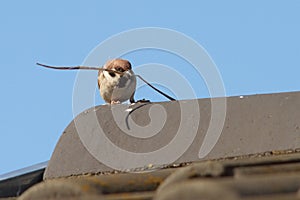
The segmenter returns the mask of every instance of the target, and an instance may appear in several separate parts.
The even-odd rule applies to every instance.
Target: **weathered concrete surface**
[[[42,199],[57,200],[73,199],[88,200],[98,199],[115,200],[124,200],[141,199],[145,200],[178,199],[209,199],[264,200],[279,200],[286,199],[288,200],[299,199],[300,177],[300,149],[293,151],[283,151],[278,155],[272,155],[267,153],[236,157],[225,159],[194,162],[184,166],[179,166],[172,168],[162,169],[140,173],[124,173],[76,176],[63,178],[57,178],[44,181],[30,188],[17,199],[19,200],[38,200]]]
[[[202,158],[198,156],[200,147],[201,147],[211,119],[211,99],[187,100],[176,102],[167,102],[147,104],[138,104],[134,105],[135,110],[131,113],[129,118],[127,110],[129,105],[103,106],[98,106],[85,111],[75,118],[65,130],[58,143],[52,156],[44,175],[45,179],[77,174],[92,173],[113,170],[99,161],[94,157],[97,152],[107,155],[108,159],[117,159],[117,157],[111,158],[111,149],[101,146],[101,142],[97,136],[100,126],[104,132],[106,137],[114,144],[122,149],[132,152],[139,153],[145,153],[161,149],[174,139],[179,127],[183,122],[183,126],[188,127],[190,131],[185,131],[186,137],[190,139],[190,135],[196,130],[197,134],[191,145],[180,158],[176,160],[177,163],[235,156],[270,151],[276,151],[300,148],[300,92],[286,93],[232,97],[227,98],[227,109],[225,121],[221,134],[216,144],[209,154]],[[195,110],[200,109],[200,118],[199,127],[194,121],[194,112],[189,116],[181,108],[182,105],[199,105]],[[136,134],[140,137],[145,138],[139,138],[123,133],[131,130],[131,134]],[[130,118],[142,128],[134,127]],[[91,155],[87,149],[88,148],[97,150]],[[153,131],[155,132],[155,126],[159,132],[150,137],[149,137]],[[89,138],[84,142],[80,141],[80,137]],[[176,152],[177,148],[170,151],[171,156]],[[86,145],[87,143],[92,146],[83,146],[83,142]],[[160,111],[161,105],[165,111]],[[160,121],[164,122],[160,128]],[[184,119],[181,118],[183,114]]]

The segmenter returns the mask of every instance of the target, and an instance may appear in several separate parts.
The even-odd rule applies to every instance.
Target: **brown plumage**
[[[104,69],[112,70],[108,71],[99,70],[98,75],[98,85],[102,98],[108,103],[112,104],[121,103],[128,100],[132,103],[134,102],[134,95],[136,87],[136,78],[131,68],[131,64],[128,60],[120,59],[114,59],[109,61],[104,65]],[[114,73],[113,71],[122,72],[122,74],[118,73]]]

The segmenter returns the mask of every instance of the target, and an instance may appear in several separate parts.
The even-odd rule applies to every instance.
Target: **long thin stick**
[[[52,66],[39,63],[36,63],[37,65],[47,68],[62,70],[81,70],[79,69],[88,70],[106,71],[115,73],[120,74],[122,75],[123,73],[118,71],[107,69],[105,69],[101,67],[95,67],[79,66],[72,67],[66,66],[67,67],[61,66]]]
[[[175,99],[168,95],[156,88],[144,79],[139,75],[134,75],[139,78],[149,86],[153,89],[167,98],[172,101],[175,101]]]

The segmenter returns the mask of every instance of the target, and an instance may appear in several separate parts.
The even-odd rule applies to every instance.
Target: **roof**
[[[146,171],[138,173],[94,174],[83,175],[60,178],[50,179],[32,187],[21,196],[19,200],[36,199],[107,199],[112,200],[123,199],[121,200],[143,199],[147,200],[154,199],[158,200],[179,199],[199,199],[200,196],[204,199],[253,199],[258,200],[295,199],[299,199],[300,179],[300,153],[300,149],[296,151],[289,150],[280,152],[266,152],[261,154],[257,154],[216,160],[195,162],[181,166],[173,166],[166,167],[152,171]]]
[[[275,199],[296,199],[300,197],[300,128],[300,106],[300,92],[283,93],[208,99],[187,100],[172,102],[150,103],[138,103],[134,105],[99,106],[87,110],[77,116],[64,131],[58,143],[46,168],[37,169],[16,177],[10,177],[0,182],[0,191],[6,191],[2,197],[12,197],[21,195],[18,199],[24,200],[31,199],[174,199],[193,199],[201,197],[205,199],[255,199],[260,200]],[[101,141],[91,137],[85,141],[82,137],[99,134],[98,129],[99,123],[107,136],[115,145],[132,152],[145,152],[159,149],[177,137],[179,127],[183,124],[186,128],[182,140],[190,139],[191,132],[196,131],[192,142],[174,163],[168,161],[168,153],[164,162],[130,162],[126,169],[126,158],[118,160],[116,156],[109,157],[110,150],[101,146]],[[224,124],[210,152],[201,157],[199,151],[208,142],[207,135],[212,119],[222,122],[222,107],[214,107],[214,103],[223,102],[225,98],[225,109]],[[165,117],[164,112],[166,116],[163,126],[156,135],[137,140],[130,136],[124,134],[124,129],[137,130],[138,133],[151,133],[151,122],[159,123]],[[125,168],[115,169],[99,158],[103,152],[111,159],[116,159],[115,164],[124,164]],[[193,122],[196,116],[192,111],[198,109],[201,116],[199,126]],[[87,144],[89,142],[98,149],[95,153]],[[170,156],[177,152],[177,147],[168,152]],[[140,129],[132,124],[132,120],[145,129]],[[13,187],[9,186],[7,181],[11,181]]]
[[[104,105],[88,109],[80,114],[67,126],[57,144],[44,175],[45,179],[81,174],[115,170],[107,164],[116,165],[121,171],[130,168],[137,168],[149,165],[190,162],[253,154],[276,150],[296,149],[300,147],[300,109],[295,109],[300,107],[300,92],[284,93],[243,96],[220,98],[187,100],[153,103],[138,103],[134,105],[127,105],[123,104],[114,106]],[[118,148],[131,152],[138,153],[152,152],[157,151],[161,153],[149,161],[144,156],[145,163],[138,162],[136,157],[129,157],[132,155],[118,156],[115,152],[121,153]],[[116,146],[109,146],[110,142]],[[176,157],[172,162],[171,157]],[[171,146],[171,142],[176,145]]]
[[[43,162],[35,165],[18,170],[8,173],[1,175],[0,176],[0,199],[3,197],[13,197],[21,195],[22,193],[33,185],[42,181],[44,172],[47,165],[47,162]]]

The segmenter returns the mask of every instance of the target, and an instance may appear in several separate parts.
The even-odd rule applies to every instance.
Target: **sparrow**
[[[136,88],[136,77],[132,69],[131,64],[128,60],[120,59],[114,59],[106,62],[103,68],[104,70],[98,70],[98,86],[101,96],[107,104],[118,104],[128,100],[132,103],[135,103],[134,96]]]

